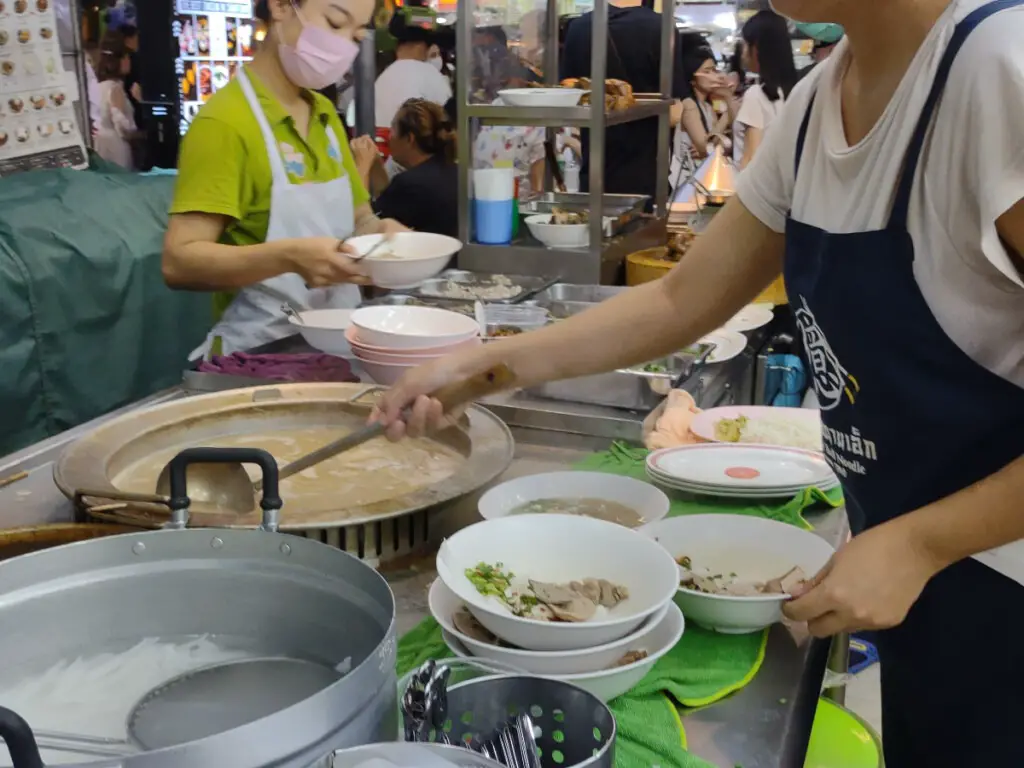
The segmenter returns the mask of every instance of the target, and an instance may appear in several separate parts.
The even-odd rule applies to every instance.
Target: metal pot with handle
[[[0,562],[0,682],[30,670],[42,671],[61,660],[125,650],[147,638],[177,638],[207,635],[246,650],[251,657],[230,668],[225,664],[161,687],[139,710],[150,719],[126,724],[125,748],[120,755],[62,763],[77,768],[215,768],[305,768],[333,750],[394,739],[398,736],[395,660],[395,602],[389,586],[377,572],[351,555],[314,540],[265,530],[192,529],[128,534],[67,545]],[[172,463],[171,496],[175,506],[187,509],[186,469],[191,463],[236,462],[259,464],[264,474],[262,507],[270,528],[281,507],[276,462],[263,450],[194,448],[181,452]],[[0,736],[7,740],[16,768],[39,768],[42,764],[32,729],[55,724],[27,723],[7,712],[0,712]],[[237,674],[261,667],[300,693],[278,710],[245,687],[266,681],[263,673],[237,682]],[[210,697],[237,697],[239,706],[207,707],[203,719],[186,715],[194,706],[176,697],[183,689],[208,705]],[[310,672],[325,685],[308,690]],[[293,668],[307,680],[294,686]]]

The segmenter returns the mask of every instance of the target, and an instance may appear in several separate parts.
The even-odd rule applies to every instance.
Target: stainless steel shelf
[[[564,127],[575,126],[585,128],[589,126],[593,117],[591,106],[562,107],[518,107],[485,105],[481,104],[465,106],[468,117],[479,119],[483,125]],[[627,109],[606,112],[605,127],[624,124],[667,114],[671,102],[667,99],[644,99]]]
[[[458,255],[458,268],[474,271],[487,271],[513,274],[558,276],[563,282],[612,285],[621,284],[624,260],[629,253],[664,244],[666,236],[666,218],[656,218],[648,220],[624,234],[603,240],[596,254],[594,248],[558,249],[539,246],[530,238],[525,237],[508,245],[483,245],[470,242],[465,244]]]

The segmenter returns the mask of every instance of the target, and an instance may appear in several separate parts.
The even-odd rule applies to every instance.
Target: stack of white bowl
[[[482,521],[461,531],[444,542],[437,556],[438,578],[430,589],[430,611],[443,629],[446,643],[455,655],[497,662],[506,668],[571,682],[608,701],[632,689],[663,656],[676,645],[684,632],[684,616],[673,601],[679,579],[677,564],[665,549],[645,535],[616,524],[579,516],[551,514],[523,514]],[[481,563],[500,567],[520,578],[559,584],[596,577],[628,588],[629,597],[611,609],[602,609],[590,620],[578,623],[548,622],[515,616],[500,599],[480,595],[465,573]],[[481,642],[457,630],[452,617],[463,605],[491,633],[508,645],[502,646]],[[645,652],[645,658],[623,666],[612,666],[630,651]]]
[[[412,306],[373,306],[359,309],[352,313],[350,326],[346,329],[346,337],[355,358],[359,360],[366,373],[379,385],[392,385],[406,370],[480,343],[479,327],[474,319],[459,313],[432,307]]]

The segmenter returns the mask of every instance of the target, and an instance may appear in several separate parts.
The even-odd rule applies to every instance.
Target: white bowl
[[[670,602],[646,639],[645,648],[649,654],[646,658],[623,667],[579,674],[549,675],[544,676],[579,686],[605,702],[612,700],[634,688],[648,673],[661,658],[676,646],[685,631],[685,619],[678,605]],[[446,630],[442,630],[443,639],[452,653],[461,658],[473,658],[472,654],[455,636]]]
[[[300,312],[301,322],[290,316],[287,321],[300,333],[308,345],[327,354],[348,358],[352,358],[352,350],[345,333],[351,322],[352,309],[323,309]]]
[[[696,565],[725,573],[736,573],[743,580],[764,581],[781,576],[793,567],[798,565],[810,579],[830,560],[835,551],[831,545],[814,533],[789,524],[751,516],[724,514],[697,514],[671,518],[649,524],[640,530],[664,547],[675,558],[690,556]],[[721,633],[742,634],[759,631],[782,619],[782,605],[789,599],[787,595],[764,595],[745,597],[707,594],[679,587],[677,601],[689,619],[702,626]]]
[[[445,269],[452,256],[461,249],[462,243],[457,239],[443,235],[423,232],[402,232],[394,235],[388,243],[363,260],[362,264],[368,269],[372,283],[382,288],[397,289],[411,288],[426,280],[436,276]],[[356,249],[361,255],[369,252],[385,236],[377,234],[349,238],[346,243]]]
[[[409,306],[372,306],[358,309],[352,314],[351,323],[356,328],[360,342],[368,346],[395,351],[399,350],[433,348],[453,345],[470,339],[479,334],[479,327],[474,319],[459,313],[431,307]]]
[[[525,514],[483,521],[469,526],[443,542],[436,559],[438,575],[488,630],[511,644],[527,650],[560,651],[591,648],[609,643],[628,635],[671,600],[679,581],[678,567],[667,551],[647,536],[622,526],[586,517],[552,514]],[[481,563],[502,564],[504,568],[523,578],[559,583],[591,577],[602,578],[628,588],[630,596],[611,610],[603,609],[587,622],[572,623],[539,621],[515,616],[501,601],[481,595],[466,576],[464,571]]]
[[[497,485],[485,493],[478,502],[478,510],[485,520],[494,519],[506,516],[518,507],[531,501],[561,498],[595,498],[620,503],[633,509],[648,523],[665,518],[670,508],[670,499],[652,484],[637,479],[598,472],[568,471],[528,475]]]
[[[525,222],[533,236],[548,248],[584,248],[590,245],[590,224],[551,224],[552,214],[536,214],[526,217]]]
[[[475,657],[492,660],[531,673],[545,675],[561,675],[604,671],[630,650],[649,650],[648,637],[656,627],[669,609],[671,602],[641,625],[637,630],[622,638],[598,647],[566,651],[534,651],[496,646],[476,640],[459,631],[453,624],[452,617],[464,603],[437,578],[430,587],[428,598],[430,613],[446,632],[454,637]]]
[[[589,91],[581,89],[550,87],[552,88],[520,88],[499,90],[497,95],[505,105],[524,107],[570,107],[578,105],[584,94]]]

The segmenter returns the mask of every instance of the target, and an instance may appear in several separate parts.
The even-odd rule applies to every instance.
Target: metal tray
[[[477,288],[484,288],[498,284],[498,280],[507,279],[511,285],[522,289],[516,295],[505,299],[485,298],[480,299],[490,303],[519,303],[528,299],[558,281],[558,276],[546,277],[495,274],[456,270],[448,270],[437,277],[423,282],[418,287],[407,292],[407,295],[423,299],[472,302],[472,298],[457,298],[446,295],[444,288],[446,284],[455,283],[470,289]]]
[[[665,358],[647,364],[665,369],[656,371],[646,370],[644,366],[591,376],[553,382],[527,389],[527,393],[542,398],[618,408],[637,411],[649,411],[656,407],[674,386],[678,386],[696,373],[712,347],[708,345],[699,344]]]
[[[629,289],[627,286],[611,286],[564,283],[554,283],[533,297],[538,303],[553,302],[598,303],[613,297]]]
[[[620,234],[628,224],[643,215],[650,198],[642,195],[606,194],[602,198],[601,212],[604,219],[603,223],[604,235],[610,237]],[[566,193],[548,192],[520,205],[520,215],[549,214],[556,208],[565,210],[585,212],[590,211],[590,193]]]

